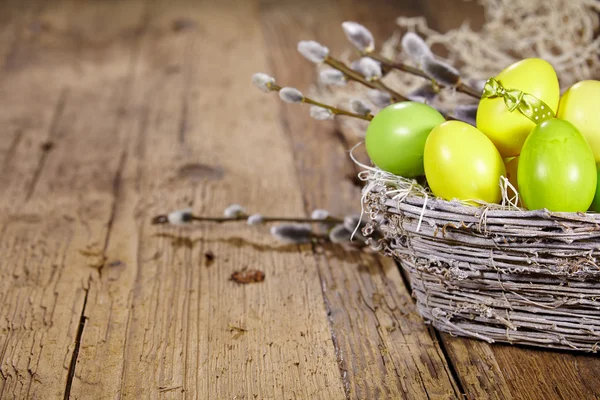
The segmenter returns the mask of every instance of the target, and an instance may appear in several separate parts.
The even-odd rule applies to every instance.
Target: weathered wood
[[[21,41],[25,40],[29,32],[37,27],[31,24],[31,19],[39,10],[35,10],[36,2],[21,2],[14,0],[7,0],[0,2],[0,67],[5,69],[16,54],[20,46]]]
[[[397,268],[392,260],[326,246],[323,252],[316,251],[324,298],[329,310],[331,329],[338,355],[338,360],[348,396],[352,398],[452,398],[460,396],[438,343],[417,314]],[[334,124],[311,120],[306,109],[296,106],[282,106],[286,130],[295,150],[295,162],[308,214],[312,208],[325,208],[338,215],[360,211],[360,190],[348,179],[357,173],[348,156],[349,142],[358,138],[341,138]],[[271,50],[272,72],[281,85],[291,85],[305,91],[314,81],[313,67],[295,51],[297,40],[312,39],[322,42],[336,55],[349,48],[339,24],[345,20],[365,20],[366,7],[341,1],[340,8],[329,2],[307,1],[300,3],[290,1],[273,3],[264,2],[262,18],[266,39]],[[371,26],[378,39],[383,39],[381,33],[392,29],[393,19],[385,20],[380,12],[374,17],[384,26]],[[391,15],[401,12],[399,5],[388,4],[387,12]],[[402,7],[402,12],[412,11]]]
[[[460,338],[454,338],[447,336],[444,340],[451,358],[469,398],[518,399],[596,399],[600,394],[600,388],[596,378],[600,370],[600,361],[597,357],[559,352],[555,352],[503,345],[488,345],[487,343]]]
[[[130,100],[123,107],[124,118],[119,130],[129,137],[119,179],[114,217],[106,252],[109,258],[98,281],[92,281],[85,313],[86,319],[72,392],[74,397],[111,398],[118,396],[129,398],[344,398],[343,391],[320,289],[320,283],[310,247],[277,246],[263,229],[250,229],[245,224],[184,229],[155,228],[148,225],[151,215],[191,205],[199,212],[218,216],[229,203],[241,202],[250,210],[291,216],[301,214],[302,202],[287,141],[272,114],[277,105],[276,98],[266,98],[250,86],[251,73],[265,68],[265,52],[255,2],[176,2],[154,2],[147,12],[142,41],[132,80]],[[263,283],[243,287],[228,280],[231,273],[246,267],[261,269],[267,276]],[[213,252],[215,260],[208,263],[204,253]]]
[[[241,202],[251,211],[299,217],[320,206],[340,215],[358,210],[359,190],[351,180],[354,170],[345,153],[352,139],[338,134],[334,125],[310,120],[305,110],[280,105],[275,95],[264,95],[250,86],[250,75],[257,71],[273,72],[284,83],[306,89],[316,78],[309,64],[295,53],[298,39],[319,39],[338,54],[349,49],[338,24],[349,18],[372,27],[379,42],[392,32],[395,16],[425,13],[435,26],[449,28],[472,9],[472,4],[446,13],[439,0],[401,2],[237,1],[30,1],[8,0],[0,2],[0,195],[0,398],[125,398],[456,398],[464,391],[469,398],[594,398],[600,391],[596,382],[600,367],[596,358],[502,346],[443,336],[443,347],[423,324],[392,260],[333,247],[289,246],[275,244],[264,228],[204,225],[189,229],[150,227],[150,216],[190,205],[201,214],[219,215],[229,203]],[[266,272],[265,282],[241,287],[228,280],[231,273],[246,266]]]
[[[44,24],[44,29],[32,29],[29,23],[17,28],[22,36],[7,55],[3,67],[0,84],[2,88],[1,128],[4,136],[14,138],[4,160],[2,175],[2,245],[5,249],[0,267],[2,306],[0,345],[1,394],[5,398],[62,398],[66,392],[76,352],[87,288],[101,255],[93,251],[96,245],[104,241],[111,208],[112,182],[118,162],[110,153],[121,148],[118,138],[111,137],[109,127],[98,122],[109,122],[116,113],[115,98],[119,93],[121,82],[120,60],[111,57],[127,48],[129,41],[116,41],[110,46],[84,50],[80,42],[94,37],[92,29],[97,18],[111,19],[112,23],[103,27],[111,34],[121,28],[120,19],[114,16],[114,8],[99,7],[100,3],[88,4],[79,9],[77,2],[53,3],[47,7],[31,2],[36,11],[31,23]],[[135,14],[129,12],[124,18],[135,18]],[[82,38],[82,29],[89,35]]]

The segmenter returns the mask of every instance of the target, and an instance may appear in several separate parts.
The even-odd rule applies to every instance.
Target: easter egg
[[[510,112],[503,98],[481,98],[476,117],[476,126],[490,138],[503,157],[511,157],[519,155],[526,138],[535,126],[533,122],[516,109]],[[558,80],[555,70],[548,62],[538,58],[528,58],[513,64],[498,74],[495,78],[507,89],[517,89],[534,96],[550,107],[552,112],[556,113],[559,101],[560,92]]]
[[[592,204],[589,209],[595,212],[600,213],[600,185],[597,184],[600,182],[600,164],[596,164],[596,193],[594,196],[594,200],[592,200]]]
[[[501,200],[500,177],[506,174],[503,160],[492,142],[483,133],[473,126],[461,121],[448,121],[434,128],[429,135],[425,144],[424,157],[425,174],[430,188],[436,196],[449,200],[456,199],[468,201],[477,200],[492,203],[496,203]]]
[[[535,127],[525,142],[520,155],[518,170],[518,180],[519,190],[523,204],[527,208],[532,210],[546,208],[551,211],[564,212],[584,212],[588,210],[596,193],[597,173],[593,152],[582,134],[569,122],[558,119],[551,119]]]
[[[596,212],[600,212],[600,184],[597,184],[595,195],[589,210]],[[597,182],[600,182],[600,164],[597,164]]]
[[[367,153],[375,165],[384,170],[396,175],[413,178],[424,174],[423,159],[424,148],[427,137],[433,128],[446,120],[436,109],[422,103],[412,102],[401,102],[389,106],[380,111],[372,120],[367,128],[365,141]]]
[[[586,80],[577,83],[570,87],[561,97],[556,118],[565,119],[574,125],[586,139],[592,148],[596,162],[600,162],[600,81],[594,80]]]

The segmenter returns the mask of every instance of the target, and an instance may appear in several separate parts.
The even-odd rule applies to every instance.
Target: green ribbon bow
[[[547,120],[554,118],[554,113],[548,105],[534,96],[523,92],[517,89],[507,89],[498,81],[493,77],[488,79],[483,89],[482,98],[503,98],[508,109],[511,113],[516,109],[536,124],[538,124]]]

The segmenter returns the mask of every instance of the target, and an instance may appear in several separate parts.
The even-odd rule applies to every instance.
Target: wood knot
[[[176,18],[172,23],[171,27],[174,32],[195,31],[198,27],[198,23],[195,21],[191,19],[187,18]]]
[[[222,179],[225,173],[224,169],[219,166],[212,166],[199,163],[192,163],[183,165],[179,168],[178,173],[179,178],[190,179],[195,181],[208,180],[218,180]]]

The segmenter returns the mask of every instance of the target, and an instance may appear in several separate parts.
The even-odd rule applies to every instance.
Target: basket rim
[[[540,220],[557,220],[575,222],[596,225],[600,225],[600,213],[590,212],[557,212],[546,209],[529,210],[523,209],[510,209],[497,204],[483,204],[479,206],[467,204],[459,200],[448,200],[437,197],[427,197],[417,194],[411,193],[401,199],[396,199],[394,195],[389,193],[384,193],[388,199],[385,203],[390,206],[394,206],[402,203],[423,208],[425,212],[430,211],[444,211],[466,216],[481,218],[485,216],[487,218],[508,218]],[[381,187],[371,187],[370,192],[375,193],[382,192]]]

